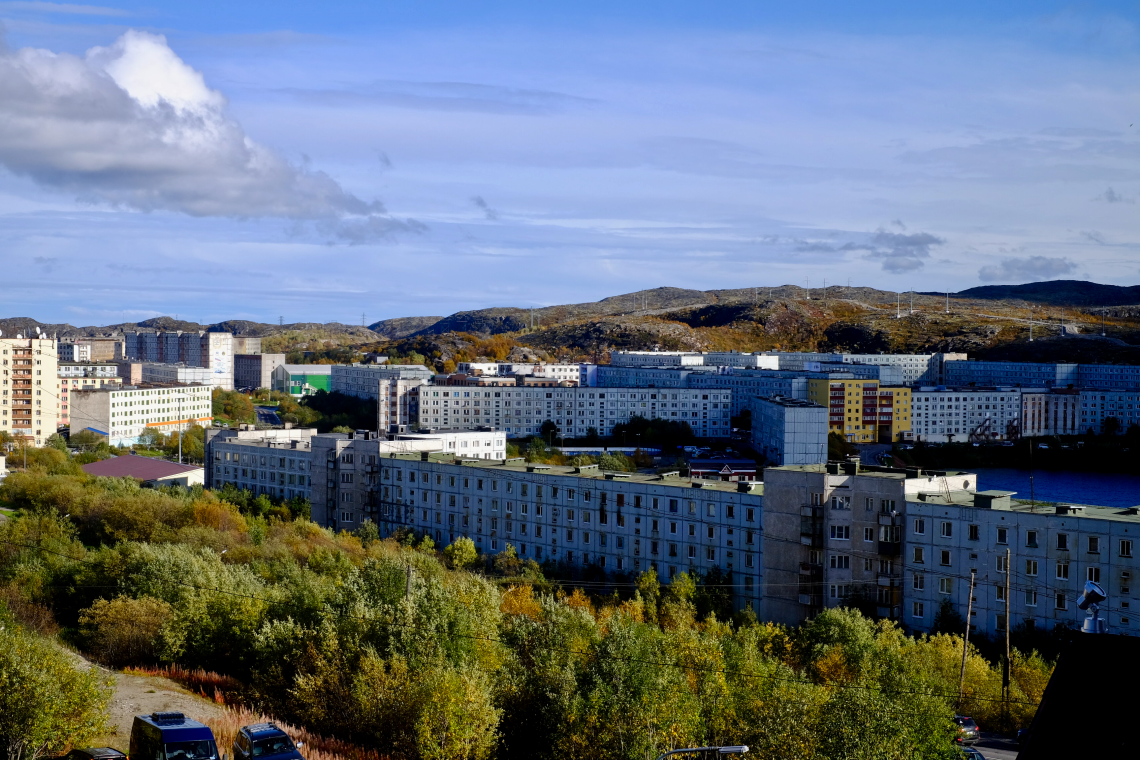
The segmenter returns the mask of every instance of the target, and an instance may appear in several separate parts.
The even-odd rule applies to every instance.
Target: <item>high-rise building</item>
[[[19,336],[14,338],[0,337],[0,369],[3,373],[0,391],[0,429],[32,444],[39,446],[58,430],[60,409],[56,340],[44,338],[24,338]]]
[[[194,331],[188,332],[171,331],[167,332],[125,332],[124,337],[124,353],[126,359],[151,363],[182,364],[193,367],[209,367],[212,387],[231,391],[234,387],[234,337],[231,333]]]
[[[901,434],[911,432],[911,388],[882,386],[876,381],[853,379],[838,380],[834,379],[813,378],[808,380],[809,400],[829,409],[829,431],[842,435],[846,440],[857,443],[891,442],[899,439]]]

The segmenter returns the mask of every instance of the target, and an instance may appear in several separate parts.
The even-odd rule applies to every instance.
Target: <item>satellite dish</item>
[[[1090,606],[1098,604],[1106,600],[1107,597],[1102,587],[1098,584],[1092,581],[1086,581],[1083,592],[1077,606],[1081,611],[1088,610]]]

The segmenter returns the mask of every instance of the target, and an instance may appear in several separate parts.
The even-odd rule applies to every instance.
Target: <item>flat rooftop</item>
[[[471,459],[458,458],[452,454],[429,454],[428,462],[465,466],[491,472],[502,471],[581,478],[595,480],[605,480],[698,489],[709,491],[740,492],[740,486],[747,487],[750,494],[759,495],[763,493],[763,483],[748,481],[741,483],[666,475],[645,471],[635,473],[603,471],[597,465],[580,467],[556,465],[530,464],[520,458],[503,460]],[[419,454],[397,454],[388,458],[409,461],[423,461]]]
[[[925,493],[907,501],[932,505],[961,506],[1026,514],[1058,515],[1115,521],[1140,524],[1140,507],[1110,507],[1062,502],[1034,501],[1012,498],[1017,492],[979,492],[983,496],[1003,495],[1009,497],[1008,507],[992,507],[983,499],[977,499],[978,493],[967,491],[950,491]]]

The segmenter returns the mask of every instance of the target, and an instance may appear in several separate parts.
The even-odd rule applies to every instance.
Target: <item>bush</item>
[[[108,731],[106,708],[113,691],[110,680],[99,676],[95,668],[80,670],[73,667],[70,658],[48,640],[17,628],[4,609],[0,608],[0,743],[0,752],[10,760],[34,760],[46,754],[59,753],[72,746],[83,746]]]
[[[164,625],[174,616],[173,608],[167,602],[147,596],[134,599],[123,595],[112,600],[100,599],[80,614],[81,636],[87,650],[101,662],[118,667],[130,664],[150,664],[159,661],[162,649]]]

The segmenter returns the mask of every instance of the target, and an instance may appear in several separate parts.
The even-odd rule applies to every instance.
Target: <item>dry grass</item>
[[[241,682],[231,677],[200,669],[191,670],[175,664],[162,667],[126,667],[123,672],[130,675],[151,676],[166,678],[198,694],[219,704],[225,704],[239,701],[243,690]]]
[[[214,733],[220,752],[229,752],[238,730],[243,726],[255,723],[272,722],[288,734],[294,742],[304,742],[301,751],[306,760],[383,760],[387,758],[375,750],[362,748],[336,739],[326,738],[303,729],[295,727],[244,707],[228,708],[222,717],[209,719],[205,721]]]

